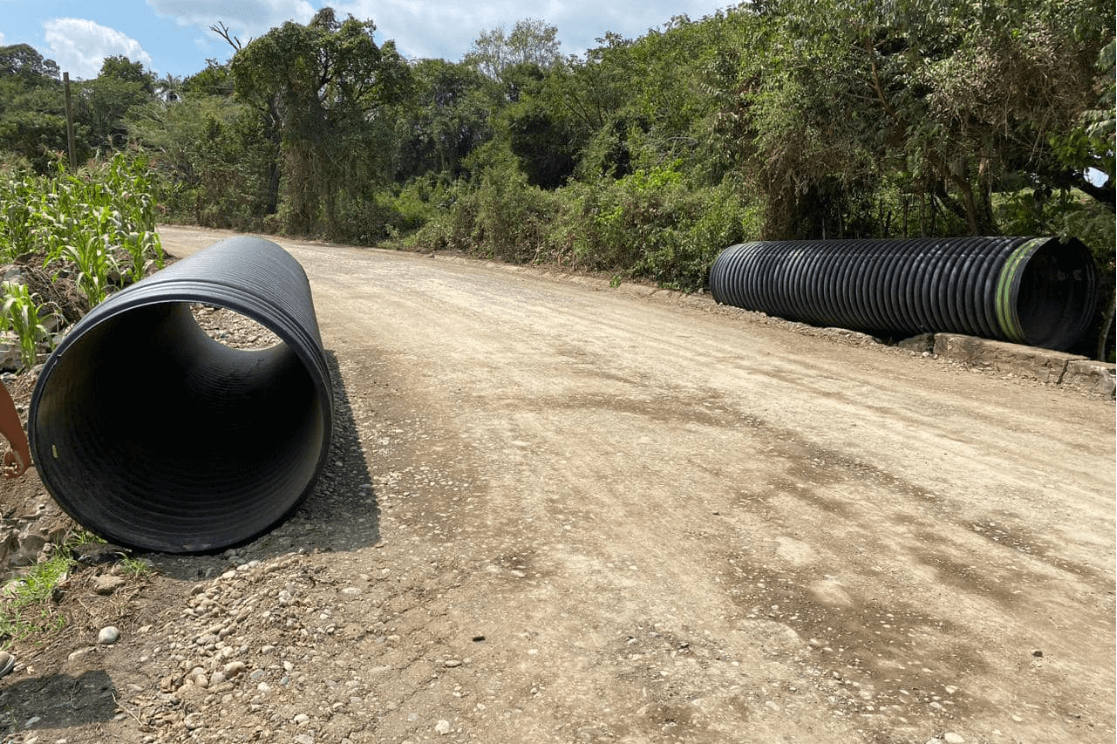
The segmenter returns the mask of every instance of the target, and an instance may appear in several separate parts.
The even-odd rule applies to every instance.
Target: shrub
[[[512,263],[527,263],[552,257],[551,229],[562,210],[561,198],[557,194],[530,185],[512,162],[505,162],[499,167],[487,170],[477,186],[461,182],[446,190],[444,199],[433,216],[416,235],[414,240],[416,247],[430,250],[457,249],[485,258],[494,258]]]
[[[567,209],[556,231],[559,235],[557,242],[568,247],[569,264],[587,269],[612,272],[617,276],[650,279],[665,287],[692,290],[705,286],[709,266],[720,251],[731,244],[756,236],[762,215],[729,180],[715,186],[692,186],[671,165],[650,170],[640,170],[619,180],[604,178],[588,183],[576,183],[565,189]]]

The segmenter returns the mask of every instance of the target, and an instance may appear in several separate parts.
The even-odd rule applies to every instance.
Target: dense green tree
[[[186,96],[195,95],[227,96],[231,97],[234,93],[234,82],[228,65],[219,63],[216,59],[207,59],[205,69],[185,78],[180,86],[182,94]]]
[[[89,148],[107,155],[123,146],[127,136],[127,118],[133,110],[148,103],[154,95],[154,77],[138,62],[132,62],[124,56],[106,57],[97,78],[77,84],[74,119],[84,126],[86,133],[85,141]]]
[[[142,91],[149,95],[153,94],[155,90],[155,76],[144,69],[143,63],[133,62],[123,55],[116,55],[104,58],[98,78],[111,78],[123,82],[133,83],[139,86]]]
[[[58,64],[52,60],[44,58],[39,52],[29,45],[25,44],[16,45],[0,46],[0,78],[6,78],[12,76],[20,77],[25,82],[32,85],[41,85],[49,81],[56,81],[60,79]]]
[[[249,43],[237,52],[229,64],[238,98],[254,106],[265,120],[265,128],[278,132],[285,187],[281,191],[287,205],[286,227],[296,233],[314,233],[324,228],[333,237],[342,232],[339,198],[351,204],[369,196],[367,186],[387,180],[389,165],[386,161],[391,127],[380,114],[407,94],[410,81],[409,70],[390,40],[380,47],[373,41],[373,21],[337,20],[332,8],[323,8],[306,26],[288,22]]]
[[[194,94],[170,100],[156,99],[130,121],[129,133],[133,143],[149,153],[152,166],[159,175],[161,207],[165,218],[220,228],[261,230],[266,212],[268,170],[275,156],[270,143],[260,130],[260,119],[250,108],[225,96]]]
[[[1093,62],[1101,46],[1113,35],[1113,16],[1095,0],[1069,0],[1056,6],[1037,0],[1008,4],[966,4],[924,0],[779,0],[766,4],[759,23],[766,28],[766,43],[757,57],[741,60],[756,85],[731,102],[755,134],[753,172],[770,199],[770,233],[789,236],[814,213],[847,214],[850,202],[888,181],[929,207],[920,221],[920,230],[971,233],[997,232],[992,195],[998,189],[1030,186],[1063,188],[1078,187],[1103,199],[1107,196],[1084,180],[1084,169],[1070,167],[1058,151],[1058,140],[1076,129],[1079,116],[1095,99]],[[945,219],[936,227],[933,221],[937,205]]]
[[[15,154],[29,161],[38,172],[45,173],[55,159],[55,153],[65,152],[67,145],[64,95],[57,64],[41,55],[28,44],[0,47],[0,150]]]
[[[396,143],[398,153],[395,168],[395,180],[403,181],[433,172],[456,178],[464,174],[463,161],[474,149],[493,137],[493,114],[499,103],[499,85],[468,65],[451,63],[441,60],[420,60],[410,65],[414,84],[411,95],[397,107]]]

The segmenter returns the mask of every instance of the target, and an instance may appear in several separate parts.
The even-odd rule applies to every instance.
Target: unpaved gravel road
[[[341,431],[321,486],[291,521],[237,553],[197,558],[152,557],[160,570],[130,602],[119,644],[90,650],[85,637],[57,669],[41,660],[0,685],[100,683],[103,715],[70,718],[63,702],[8,693],[15,714],[41,718],[8,739],[14,742],[484,742],[1113,742],[1115,733],[1114,537],[1114,403],[1055,388],[976,373],[945,362],[715,306],[709,299],[465,260],[280,240],[310,276],[324,342],[338,373]],[[165,249],[182,257],[227,234],[164,227]]]

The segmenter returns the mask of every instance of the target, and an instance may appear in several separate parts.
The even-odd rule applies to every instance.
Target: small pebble
[[[961,735],[951,732],[946,732],[943,737],[946,744],[964,744],[965,740]]]
[[[441,735],[446,735],[450,733],[451,729],[451,725],[449,721],[445,720],[439,720],[435,727],[435,732]]]
[[[97,640],[99,645],[110,645],[116,643],[120,638],[120,630],[113,626],[108,626],[100,630]]]
[[[444,665],[448,668],[453,668],[461,666],[462,662],[459,660],[453,659],[445,661]]]
[[[310,717],[306,714],[300,713],[293,717],[293,722],[299,725],[304,725],[310,722]]]
[[[85,648],[76,650],[68,655],[68,660],[72,661],[78,658],[87,654],[95,651],[95,647],[87,647]]]

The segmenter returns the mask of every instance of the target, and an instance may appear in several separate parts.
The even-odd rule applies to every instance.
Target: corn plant
[[[119,271],[116,260],[106,247],[104,236],[90,233],[82,233],[74,237],[74,242],[62,245],[57,258],[48,259],[44,267],[60,259],[76,267],[77,272],[75,280],[79,288],[88,300],[91,307],[97,305],[107,297],[110,275]],[[52,280],[57,280],[61,270],[52,275]]]
[[[122,156],[118,156],[109,164],[105,185],[119,197],[114,203],[113,221],[115,236],[114,243],[121,246],[131,257],[131,267],[127,277],[131,282],[139,281],[153,264],[158,268],[162,268],[164,259],[160,241],[156,232],[155,205],[151,194],[154,188],[142,163],[136,163],[129,167]]]
[[[30,369],[37,361],[36,349],[39,342],[44,342],[52,346],[53,342],[52,334],[43,321],[55,313],[52,312],[44,318],[40,315],[41,307],[25,285],[13,283],[4,284],[3,302],[0,306],[0,331],[12,331],[15,335],[20,349],[21,361],[24,367]]]
[[[53,282],[65,275],[72,277],[92,307],[102,302],[113,289],[142,279],[153,265],[161,269],[165,260],[156,229],[153,189],[143,160],[131,161],[119,154],[106,163],[73,174],[60,158],[52,175],[44,177],[13,170],[0,170],[0,264],[26,254],[43,254],[43,268],[51,267]],[[25,359],[32,358],[35,342],[50,339],[39,321],[49,314],[21,289],[12,289],[10,293],[0,290],[0,300],[5,304],[0,325],[16,330]]]
[[[163,262],[163,254],[159,237],[153,230],[146,230],[142,232],[130,232],[125,235],[123,246],[131,258],[131,264],[127,276],[128,280],[133,283],[143,278],[152,264],[161,269]],[[149,254],[153,258],[148,258]]]

